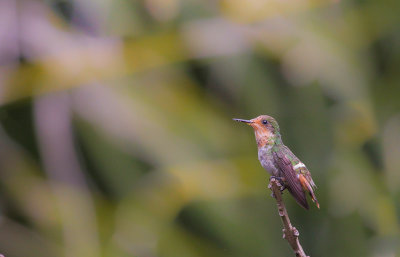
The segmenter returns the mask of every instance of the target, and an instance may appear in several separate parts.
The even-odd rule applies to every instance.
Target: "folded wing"
[[[283,153],[279,151],[278,152],[274,152],[274,158],[282,174],[286,181],[286,185],[289,191],[295,199],[297,203],[307,210],[309,209],[309,206],[306,199],[306,195],[303,189],[303,187],[293,167],[292,163],[287,156]]]

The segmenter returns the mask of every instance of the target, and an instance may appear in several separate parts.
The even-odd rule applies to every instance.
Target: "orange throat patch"
[[[255,126],[252,128],[254,128],[257,145],[258,147],[262,147],[268,144],[273,144],[273,133],[272,133],[267,129],[263,127],[259,126]]]

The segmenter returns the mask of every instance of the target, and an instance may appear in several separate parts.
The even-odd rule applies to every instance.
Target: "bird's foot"
[[[277,181],[277,184],[280,189],[281,192],[283,193],[283,192],[286,188],[285,183],[285,179],[283,177],[271,176],[270,177],[270,182],[274,180]]]

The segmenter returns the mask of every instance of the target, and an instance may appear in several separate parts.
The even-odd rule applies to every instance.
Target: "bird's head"
[[[245,123],[253,127],[255,134],[257,142],[258,147],[261,147],[267,144],[274,144],[280,141],[281,135],[280,137],[279,127],[278,123],[276,121],[273,117],[266,115],[261,115],[251,120],[237,119],[232,119],[236,121]]]

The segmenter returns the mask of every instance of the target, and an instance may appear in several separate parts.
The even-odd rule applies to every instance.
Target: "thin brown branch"
[[[296,257],[309,257],[305,253],[299,241],[299,233],[297,229],[292,225],[284,203],[282,198],[282,194],[280,189],[281,187],[279,181],[274,178],[271,178],[268,188],[270,188],[272,192],[272,196],[276,199],[277,203],[278,210],[279,216],[280,216],[284,227],[283,232],[283,238],[287,240],[294,252]]]

